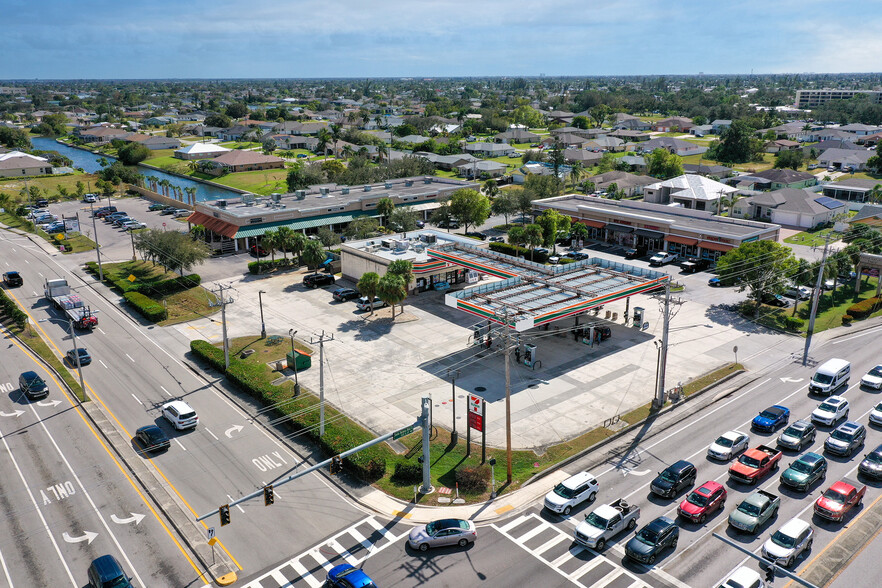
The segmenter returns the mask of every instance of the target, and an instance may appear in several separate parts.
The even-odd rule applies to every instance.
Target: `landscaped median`
[[[233,339],[230,345],[230,368],[225,371],[222,344],[199,340],[191,342],[191,352],[223,374],[239,389],[273,410],[275,425],[291,427],[293,432],[319,445],[326,459],[373,439],[377,436],[331,406],[325,408],[326,422],[324,438],[318,436],[319,404],[317,396],[304,388],[299,397],[294,397],[294,385],[290,379],[281,380],[279,372],[274,369],[276,362],[283,361],[288,350],[287,338],[250,336]],[[487,447],[486,458],[496,458],[496,491],[501,494],[515,490],[536,476],[578,456],[623,428],[617,424],[635,425],[653,414],[648,403],[621,416],[608,426],[599,426],[576,438],[546,448],[542,454],[532,451],[512,451],[513,480],[511,485],[502,485],[506,478],[506,451]],[[452,441],[450,431],[434,425],[431,432],[432,486],[458,489],[460,497],[471,503],[487,501],[492,489],[490,465],[482,464],[480,444],[473,443],[468,457],[464,431],[460,431],[456,443]],[[414,487],[421,485],[422,475],[418,459],[422,454],[422,433],[417,431],[400,439],[405,448],[404,455],[397,455],[385,442],[344,459],[347,470],[392,496],[407,501],[414,500]],[[744,369],[740,364],[729,364],[683,385],[682,395],[688,397]],[[417,495],[418,503],[430,505],[441,504],[437,499],[450,496],[436,493],[428,496]],[[297,350],[308,353],[313,351],[298,342]]]

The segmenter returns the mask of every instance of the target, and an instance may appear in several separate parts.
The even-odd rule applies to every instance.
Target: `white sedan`
[[[882,365],[877,365],[868,372],[861,380],[861,385],[864,386],[877,389],[882,389]]]
[[[749,437],[745,433],[738,431],[729,431],[720,436],[718,439],[711,444],[707,451],[708,457],[723,461],[727,461],[749,447]]]
[[[882,402],[880,402],[872,410],[869,415],[869,423],[876,425],[882,425]]]

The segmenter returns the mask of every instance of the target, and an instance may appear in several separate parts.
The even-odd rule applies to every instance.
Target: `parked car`
[[[150,452],[166,450],[170,447],[170,443],[169,439],[159,426],[155,425],[148,425],[139,428],[136,432],[136,438],[146,452]]]
[[[783,295],[794,299],[801,300],[806,300],[811,299],[812,289],[805,286],[800,286],[792,285],[784,290]]]
[[[681,270],[685,273],[695,273],[709,268],[711,263],[710,260],[696,257],[691,257],[681,264]]]
[[[780,479],[782,484],[789,486],[799,491],[806,491],[817,481],[825,477],[828,467],[827,461],[823,456],[813,452],[807,452],[792,463],[781,475]]]
[[[153,203],[148,206],[148,211],[158,211],[162,210],[166,208],[166,205],[159,203]]]
[[[192,213],[193,212],[187,209],[176,209],[173,213],[173,218],[178,218],[187,217],[191,215]]]
[[[116,228],[120,228],[126,223],[134,221],[134,219],[130,217],[126,216],[121,216],[123,217],[118,217],[113,220],[111,224]]]
[[[331,285],[335,283],[335,278],[332,274],[318,273],[304,275],[302,283],[309,288],[315,288],[321,286]]]
[[[775,294],[765,293],[762,297],[762,303],[767,305],[782,308],[786,308],[792,304],[784,298],[780,294]]]
[[[443,519],[415,527],[409,532],[408,544],[411,548],[426,551],[431,547],[454,545],[465,547],[476,540],[477,534],[475,526],[471,521],[459,519]]]
[[[626,250],[625,255],[625,259],[635,259],[643,257],[648,254],[648,249],[645,247],[633,247]]]
[[[49,390],[44,380],[34,371],[27,371],[19,375],[19,387],[22,393],[30,400],[40,399],[48,396]]]
[[[650,258],[649,263],[652,266],[662,266],[673,262],[677,260],[679,256],[674,253],[659,251]]]
[[[882,444],[866,455],[865,455],[858,468],[859,473],[875,480],[882,479]]]
[[[866,436],[866,429],[862,424],[852,421],[847,421],[830,433],[824,444],[824,450],[832,454],[849,457],[864,444]]]
[[[778,447],[799,451],[801,451],[804,445],[809,446],[814,442],[816,435],[816,428],[812,423],[806,420],[798,420],[787,427],[777,439],[777,443]]]
[[[583,502],[593,502],[599,489],[598,482],[593,475],[586,471],[575,475],[557,484],[544,498],[544,505],[548,510],[560,514],[569,515],[571,510]]]
[[[376,584],[373,581],[363,570],[348,563],[343,563],[332,568],[328,571],[325,586],[328,588],[376,588]]]
[[[377,297],[374,297],[372,303],[368,297],[360,297],[357,301],[356,305],[359,310],[364,311],[368,311],[373,308],[374,310],[385,307],[386,303]]]
[[[707,481],[701,486],[690,492],[678,507],[678,515],[695,523],[704,523],[709,515],[724,507],[727,496],[727,491],[720,483],[713,481]]]
[[[779,449],[761,444],[756,447],[748,449],[738,459],[730,465],[728,471],[730,480],[746,484],[757,484],[765,475],[778,469],[780,461],[783,455]]]
[[[708,280],[708,285],[712,287],[719,287],[723,284],[722,283],[719,277],[713,277]]]
[[[107,206],[99,209],[96,209],[93,215],[97,218],[103,218],[110,214],[117,212],[117,208],[114,206]]]
[[[865,375],[861,378],[861,386],[878,389],[882,389],[882,365],[878,365],[873,368]]]
[[[672,498],[685,488],[691,487],[695,482],[697,476],[697,472],[695,466],[686,460],[679,460],[658,474],[651,484],[650,489],[652,493],[664,497]]]
[[[668,547],[675,549],[677,545],[679,536],[679,527],[674,521],[667,517],[661,516],[640,529],[632,539],[626,544],[625,553],[628,558],[647,564],[654,564],[659,554]]]
[[[834,395],[821,402],[817,408],[812,411],[811,420],[816,423],[831,426],[838,422],[839,420],[847,418],[849,413],[849,402],[843,397]]]
[[[166,206],[161,210],[160,211],[160,215],[169,215],[173,214],[177,209],[178,211],[177,207],[173,206]]]
[[[249,251],[252,256],[259,257],[264,257],[269,256],[269,251],[268,251],[259,245],[255,244],[250,246]]]
[[[85,348],[78,347],[78,348],[71,349],[66,353],[66,357],[71,366],[76,367],[78,363],[77,357],[79,356],[79,366],[85,366],[90,364],[92,360],[91,356]]]
[[[4,273],[3,274],[3,280],[4,284],[8,287],[18,287],[23,285],[23,279],[18,271],[9,271]]]
[[[782,426],[788,424],[790,412],[788,408],[780,405],[774,405],[762,411],[752,420],[751,427],[757,431],[772,433]]]
[[[131,578],[126,574],[121,566],[114,556],[110,555],[104,555],[92,561],[88,570],[89,588],[131,588]]]
[[[465,233],[466,236],[476,238],[480,240],[486,240],[487,236],[485,233],[477,231],[473,231],[475,232],[469,232]]]
[[[358,291],[354,289],[350,288],[337,288],[332,294],[334,300],[340,302],[357,299],[361,296]]]
[[[93,203],[98,201],[98,197],[97,195],[92,193],[87,193],[89,194],[84,194],[83,198],[83,202],[88,203]]]
[[[46,225],[43,229],[45,233],[52,234],[61,233],[65,232],[65,225],[62,223],[53,223]]]
[[[198,417],[195,411],[184,401],[176,400],[167,403],[162,406],[162,416],[177,430],[181,430],[189,428],[195,428],[198,423]]]
[[[739,431],[728,431],[719,437],[709,447],[707,453],[708,457],[723,461],[727,461],[733,457],[746,450],[749,446],[749,439],[748,435]]]
[[[762,548],[762,557],[786,568],[791,567],[800,556],[811,549],[813,537],[813,528],[806,522],[796,518],[787,522],[772,535],[764,544]]]
[[[147,226],[145,223],[134,220],[123,224],[122,228],[127,231],[137,230],[141,229],[145,229]]]
[[[442,221],[437,225],[439,228],[450,229],[458,229],[461,227],[457,221]]]

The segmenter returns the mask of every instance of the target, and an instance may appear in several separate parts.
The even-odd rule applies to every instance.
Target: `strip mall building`
[[[668,251],[684,256],[703,258],[715,262],[722,254],[745,243],[760,240],[778,240],[780,226],[756,221],[718,216],[709,211],[698,210],[636,201],[618,201],[593,196],[575,195],[566,195],[558,197],[533,201],[533,209],[537,215],[550,208],[571,218],[574,223],[582,223],[588,228],[591,239],[614,245],[626,247],[645,247],[650,251]]]

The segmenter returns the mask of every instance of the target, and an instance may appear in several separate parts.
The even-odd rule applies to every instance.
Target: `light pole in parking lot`
[[[297,358],[294,343],[294,336],[296,335],[297,331],[293,329],[289,329],[289,335],[291,339],[292,359],[292,363],[294,371],[295,376],[295,380],[294,393],[295,397],[299,396],[300,390],[298,379],[298,373],[296,363]]]
[[[266,330],[264,321],[264,317],[262,305],[262,294],[267,292],[261,290],[258,292],[259,298],[259,302],[261,322],[261,339],[266,339]],[[292,357],[293,355],[293,349],[292,351]]]
[[[95,240],[97,256],[99,271],[99,281],[103,283],[103,270],[102,266],[100,250],[100,246],[98,240],[96,221],[93,204],[94,203],[90,202],[90,210],[92,214],[93,228]]]

